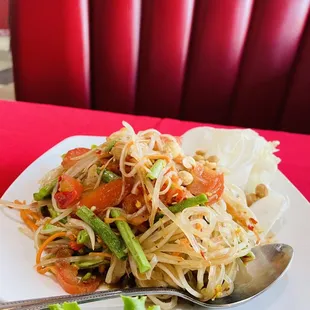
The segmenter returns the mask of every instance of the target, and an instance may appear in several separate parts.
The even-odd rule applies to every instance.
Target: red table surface
[[[191,128],[205,124],[171,119],[129,115],[106,112],[28,103],[0,101],[0,197],[8,187],[28,165],[50,148],[65,138],[74,135],[95,135],[106,136],[120,128],[122,120],[128,121],[137,131],[153,127],[164,133],[169,133],[175,135],[180,135]],[[280,152],[276,154],[282,159],[279,168],[301,192],[310,201],[310,135],[295,134],[283,132],[256,130],[268,140],[280,140]]]

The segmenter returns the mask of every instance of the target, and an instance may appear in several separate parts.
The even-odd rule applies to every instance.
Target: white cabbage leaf
[[[196,150],[202,150],[206,151],[208,155],[216,155],[219,159],[218,168],[225,173],[225,183],[235,184],[244,191],[250,193],[255,191],[256,185],[262,183],[268,186],[273,180],[276,174],[280,160],[274,153],[277,151],[278,141],[269,142],[254,131],[250,129],[219,129],[208,127],[198,127],[186,132],[182,138],[182,147],[186,155],[194,155]],[[269,195],[266,197],[257,201],[251,206],[251,210],[255,215],[263,232],[262,237],[267,235],[275,223],[281,216],[288,206],[288,198],[272,190],[269,190]]]
[[[228,182],[236,185],[248,192],[254,192],[256,185],[261,183],[268,185],[272,182],[280,160],[274,153],[277,151],[278,141],[269,142],[264,138],[254,131],[250,129],[219,129],[208,127],[198,127],[186,132],[182,138],[182,147],[186,155],[192,155],[198,149],[207,151],[207,155],[216,155],[220,160],[218,165],[219,169],[225,170],[225,178]]]

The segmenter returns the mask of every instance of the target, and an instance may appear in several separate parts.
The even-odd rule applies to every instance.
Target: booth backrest
[[[11,28],[16,98],[20,100],[127,113],[131,113],[260,128],[276,129],[299,132],[310,133],[310,21],[309,14],[310,0],[112,0],[11,0]]]

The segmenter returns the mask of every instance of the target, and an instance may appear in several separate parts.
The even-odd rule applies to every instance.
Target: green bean
[[[119,179],[120,177],[111,171],[110,171],[106,169],[105,169],[102,175],[102,178],[101,179],[106,183],[108,183],[115,180]]]
[[[83,230],[79,231],[79,232],[77,236],[77,240],[76,238],[78,244],[84,244],[90,241],[89,235],[86,230]]]
[[[112,150],[112,149],[115,145],[117,141],[117,139],[109,141],[108,140],[106,147],[105,146],[105,151],[108,152]]]
[[[157,179],[160,173],[165,166],[166,165],[166,161],[162,159],[157,159],[151,168],[150,171],[147,175],[148,178],[152,180]]]
[[[59,214],[55,210],[52,205],[48,205],[48,210],[50,214],[50,215],[52,218],[56,218]]]
[[[102,175],[101,179],[106,183],[108,183],[115,180],[120,179],[120,176],[119,176],[111,171],[107,169],[104,169]],[[102,171],[99,167],[97,170],[97,174],[99,175]]]
[[[40,201],[51,195],[52,192],[57,182],[57,180],[55,180],[51,182],[51,183],[40,188],[39,192],[34,193],[33,196],[34,200],[36,201]]]
[[[174,213],[182,212],[183,210],[187,208],[192,207],[206,203],[208,200],[207,196],[204,194],[200,194],[200,195],[186,199],[179,203],[172,206],[168,207],[171,212]],[[155,218],[155,221],[157,221],[164,216],[162,213],[158,213]]]
[[[89,280],[91,278],[92,274],[91,272],[87,272],[81,279],[81,281],[84,281],[82,282]]]
[[[191,207],[192,207],[206,203],[208,200],[207,196],[204,194],[200,194],[200,195],[186,199],[182,201],[181,202],[169,207],[169,209],[172,213],[176,213],[181,212],[185,209]]]
[[[47,233],[45,232],[52,229],[56,229],[58,228],[59,230],[59,227],[48,223],[47,224],[46,223],[41,231],[41,233],[44,233],[42,234]]]
[[[49,213],[52,218],[55,218],[60,215],[59,214],[57,211],[56,212],[52,205],[48,205],[48,209]],[[67,222],[67,217],[64,218],[59,221],[64,224],[68,223]]]
[[[99,236],[105,243],[111,251],[117,258],[121,259],[125,259],[127,256],[125,252],[125,248],[123,243],[118,237],[112,230],[109,225],[106,224],[89,209],[85,206],[81,206],[76,212],[77,216],[81,218],[85,222],[92,227],[92,228]]]
[[[124,241],[138,266],[139,272],[143,273],[147,271],[151,268],[151,266],[145,255],[141,246],[139,242],[133,233],[128,223],[124,221],[116,220],[115,222],[118,229]],[[112,209],[111,211],[111,215],[114,219],[118,217],[122,214],[116,209]]]

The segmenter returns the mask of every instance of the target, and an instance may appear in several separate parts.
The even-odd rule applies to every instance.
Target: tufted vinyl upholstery
[[[142,114],[232,125],[310,133],[310,0],[88,0],[29,0],[25,1],[11,0],[11,17],[12,47],[17,100],[21,100],[128,113]]]

